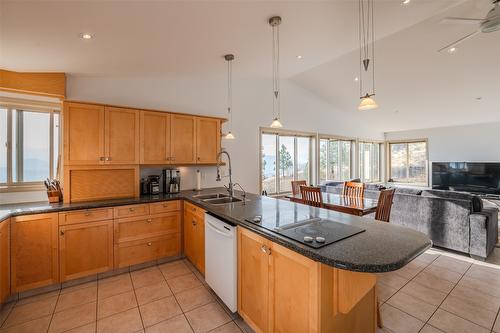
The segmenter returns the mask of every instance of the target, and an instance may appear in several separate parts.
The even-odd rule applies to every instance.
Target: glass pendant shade
[[[283,127],[279,119],[279,118],[275,117],[277,118],[274,118],[270,126],[272,128],[281,128]]]
[[[358,110],[364,111],[367,110],[372,110],[378,108],[378,104],[375,101],[371,96],[367,94],[362,98],[360,103],[358,107]]]
[[[235,139],[235,137],[230,130],[224,137],[226,139]]]

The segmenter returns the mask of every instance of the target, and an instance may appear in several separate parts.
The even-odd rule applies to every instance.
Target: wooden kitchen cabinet
[[[64,160],[66,165],[126,165],[139,163],[139,143],[140,126],[139,110],[110,107],[99,105],[67,102],[64,106]]]
[[[220,150],[220,119],[210,118],[196,117],[196,163],[217,163],[217,155]]]
[[[64,122],[64,139],[63,143],[64,149],[64,163],[67,165],[97,165],[104,164],[105,150],[104,141],[105,143],[105,113],[104,106],[99,105],[76,103],[65,103],[63,116]]]
[[[171,164],[171,135],[170,114],[161,112],[140,111],[140,164]]]
[[[105,164],[139,164],[139,149],[140,143],[139,138],[140,130],[139,126],[140,122],[138,110],[112,107],[105,107],[105,124],[104,128],[105,132]]]
[[[10,219],[0,222],[0,303],[3,303],[7,299],[10,294]]]
[[[113,269],[113,220],[104,220],[106,221],[90,222],[68,225],[59,227],[59,241],[61,281],[65,281],[103,272]]]
[[[205,211],[201,208],[187,202],[184,202],[184,254],[203,275],[205,271],[205,226],[204,215]]]
[[[50,213],[48,214],[42,214],[19,216],[11,219],[11,288],[12,292],[19,292],[30,289],[37,288],[53,284],[59,282],[58,234],[58,213]]]
[[[196,138],[196,117],[192,116],[176,114],[171,114],[171,164],[192,164],[196,163],[196,148],[195,144]]]

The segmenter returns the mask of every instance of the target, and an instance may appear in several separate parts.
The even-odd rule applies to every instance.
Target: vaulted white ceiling
[[[269,77],[271,73],[271,35],[267,19],[273,15],[282,15],[281,36],[281,75],[329,102],[333,108],[347,112],[356,112],[359,90],[353,79],[358,73],[357,28],[357,0],[305,1],[56,1],[3,1],[0,5],[0,67],[20,71],[63,71],[75,76],[192,78],[207,79],[224,76],[221,66],[223,54],[230,52],[236,54],[235,73],[238,77]],[[380,109],[364,114],[363,118],[384,131],[500,120],[500,112],[495,112],[494,95],[500,88],[495,79],[500,77],[500,67],[495,61],[500,54],[500,32],[480,36],[464,43],[455,55],[437,54],[436,49],[472,30],[473,26],[438,24],[443,16],[483,17],[490,5],[490,0],[414,0],[407,6],[401,6],[401,0],[375,0],[377,51],[377,99]],[[79,38],[81,32],[88,32],[96,36],[87,42]]]

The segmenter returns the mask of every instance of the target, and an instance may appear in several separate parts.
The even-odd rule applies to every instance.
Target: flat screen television
[[[479,194],[496,195],[500,195],[500,163],[457,162],[432,162],[432,188],[437,189],[461,191]]]

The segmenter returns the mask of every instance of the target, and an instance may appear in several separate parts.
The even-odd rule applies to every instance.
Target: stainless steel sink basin
[[[215,199],[224,198],[228,198],[229,196],[228,194],[218,193],[215,193],[211,194],[206,194],[196,195],[192,197],[204,201],[208,199]]]
[[[215,205],[221,205],[231,203],[240,202],[244,200],[238,198],[232,197],[226,196],[228,197],[217,198],[211,199],[207,199],[203,200],[204,202]]]

